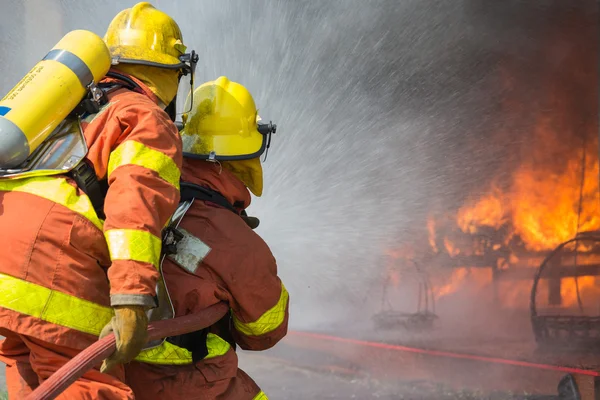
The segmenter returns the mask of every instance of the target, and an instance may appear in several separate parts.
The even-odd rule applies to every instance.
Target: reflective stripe
[[[161,345],[141,352],[136,358],[137,361],[154,364],[173,365],[178,365],[191,364],[193,361],[191,352],[184,348],[179,347],[165,340]],[[203,359],[208,359],[226,354],[230,348],[230,344],[215,334],[207,333],[207,343],[208,355]]]
[[[111,260],[130,260],[151,263],[158,269],[161,250],[161,239],[146,231],[131,229],[112,229],[105,232],[105,236],[108,246]]]
[[[95,335],[99,335],[104,326],[111,320],[113,313],[112,308],[102,306],[86,300],[82,299],[4,274],[0,274],[0,306],[8,309],[38,318],[58,325]]]
[[[227,353],[230,348],[230,344],[226,341],[217,335],[212,333],[207,333],[207,343],[208,355],[203,359],[208,359],[223,355]]]
[[[132,140],[128,140],[119,145],[110,155],[108,167],[108,175],[110,176],[114,170],[123,165],[137,165],[154,171],[164,180],[179,190],[179,183],[181,171],[170,157],[159,151],[151,149],[138,142]]]
[[[135,359],[137,361],[155,364],[177,365],[192,364],[192,353],[185,348],[181,348],[169,342],[165,341],[162,344],[156,347],[142,351]]]
[[[84,193],[77,195],[77,188],[68,183],[66,179],[55,177],[45,176],[25,179],[4,180],[0,180],[0,191],[20,192],[32,194],[49,200],[66,207],[71,210],[80,214],[92,222],[99,229],[103,229],[103,222],[97,217],[93,207],[88,197]]]
[[[285,287],[282,282],[282,286],[280,298],[276,305],[263,314],[259,319],[254,322],[247,323],[241,322],[234,314],[233,319],[236,330],[248,336],[259,336],[275,330],[282,324],[285,318],[285,313],[289,296]]]
[[[262,391],[261,391],[252,399],[255,400],[269,400],[265,393]]]

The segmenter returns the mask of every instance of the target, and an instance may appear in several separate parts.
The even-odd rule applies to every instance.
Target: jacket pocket
[[[83,255],[92,259],[104,268],[108,268],[111,263],[110,257],[106,241],[103,232],[97,228],[94,224],[82,216],[76,215],[72,224],[69,237],[69,244],[75,249]]]
[[[226,379],[230,379],[236,376],[238,368],[238,363],[237,356],[234,351],[230,349],[226,354],[212,358],[206,359],[199,361],[195,364],[196,369],[204,376],[206,382],[210,383]]]

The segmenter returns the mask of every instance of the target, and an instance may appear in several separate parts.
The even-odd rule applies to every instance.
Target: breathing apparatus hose
[[[31,393],[25,400],[50,400],[55,398],[87,371],[100,363],[115,351],[115,334],[111,334],[96,342],[81,352],[63,366]],[[148,342],[166,337],[175,336],[203,329],[212,325],[221,319],[228,311],[228,305],[222,302],[207,308],[201,312],[171,319],[158,321],[148,324]]]

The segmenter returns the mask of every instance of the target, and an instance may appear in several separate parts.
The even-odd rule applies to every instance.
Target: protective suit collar
[[[240,210],[245,209],[251,204],[251,196],[249,191],[242,181],[227,169],[222,167],[219,163],[193,159],[184,158],[182,172],[182,180],[199,185],[208,187],[218,192],[222,195],[233,205]]]

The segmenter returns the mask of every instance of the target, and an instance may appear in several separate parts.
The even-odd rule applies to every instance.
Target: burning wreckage
[[[378,329],[404,328],[414,330],[431,328],[436,319],[435,302],[465,286],[478,287],[492,294],[497,305],[529,310],[533,333],[540,348],[563,349],[600,347],[600,305],[600,200],[598,186],[598,171],[597,140],[583,138],[583,145],[561,152],[561,163],[543,162],[549,157],[535,153],[557,145],[560,138],[541,128],[537,133],[540,146],[533,146],[532,157],[515,168],[510,177],[494,180],[486,194],[480,193],[453,213],[443,216],[429,216],[427,238],[387,252],[381,311],[372,318]],[[389,297],[390,292],[407,282],[415,288],[416,312],[395,312]]]

